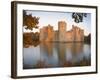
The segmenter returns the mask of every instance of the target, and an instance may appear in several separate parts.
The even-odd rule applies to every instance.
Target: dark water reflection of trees
[[[44,42],[46,43],[41,43],[38,45],[34,47],[35,46],[27,47],[29,48],[24,48],[23,51],[24,56],[23,59],[23,68],[26,69],[39,68],[43,68],[58,67],[68,67],[83,66],[90,66],[91,64],[91,55],[90,50],[91,52],[90,46],[89,44],[85,44],[80,42],[81,43],[54,43],[50,42],[52,43]]]

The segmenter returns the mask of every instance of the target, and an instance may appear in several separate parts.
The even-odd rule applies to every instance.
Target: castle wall
[[[72,31],[68,31],[67,33],[66,31],[66,42],[73,42],[73,35]]]
[[[59,41],[58,37],[59,39],[58,31],[54,31],[54,36],[53,41],[58,42]]]
[[[44,33],[42,29],[40,29],[40,40],[41,42],[44,38]]]
[[[81,35],[80,33],[81,39],[81,41],[84,41],[84,30],[81,30]]]

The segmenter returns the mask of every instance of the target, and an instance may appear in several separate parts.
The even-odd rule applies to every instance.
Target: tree
[[[87,17],[87,14],[85,13],[74,13],[76,12],[72,13],[72,17],[74,20],[74,22],[79,23],[79,22],[83,22],[83,17]]]
[[[33,28],[38,28],[38,26],[37,26],[39,23],[39,17],[34,16],[33,18],[32,14],[27,15],[25,9],[23,12],[23,26],[26,26],[25,30],[26,29],[33,30]]]

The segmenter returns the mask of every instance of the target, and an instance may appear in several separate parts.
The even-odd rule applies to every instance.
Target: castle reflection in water
[[[50,42],[43,42],[45,43],[41,43],[34,47],[35,46],[31,46],[27,48],[25,48],[23,49],[24,53],[23,51],[24,58],[23,56],[23,69],[27,69],[42,68],[63,67],[68,67],[83,66],[90,66],[91,64],[91,54],[90,50],[91,52],[90,44],[86,44],[81,42],[81,43],[79,42],[75,43],[73,42],[69,43],[61,42],[63,43],[54,42],[56,43]]]

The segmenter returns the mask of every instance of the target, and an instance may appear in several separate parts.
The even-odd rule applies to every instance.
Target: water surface
[[[28,69],[45,68],[64,67],[68,67],[83,66],[90,66],[91,64],[91,54],[90,50],[91,52],[90,44],[80,43],[82,42],[78,43],[52,43],[44,42],[46,43],[41,43],[38,45],[34,47],[35,46],[31,46],[27,48],[23,48],[23,69]]]

